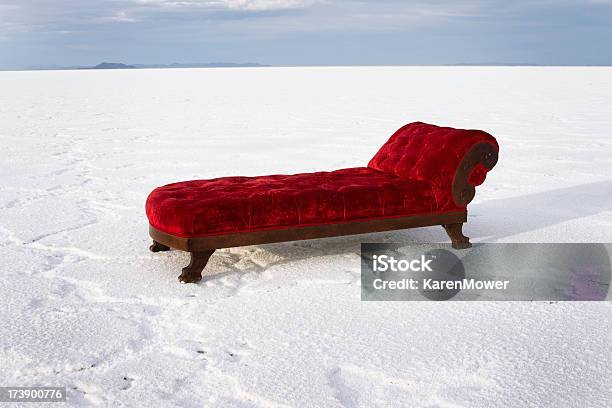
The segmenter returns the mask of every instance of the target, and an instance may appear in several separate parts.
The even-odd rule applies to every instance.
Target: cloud
[[[122,3],[136,7],[141,6],[152,8],[157,8],[163,10],[195,9],[206,10],[220,10],[224,9],[235,10],[258,11],[280,10],[305,8],[320,2],[321,4],[322,0],[178,0],[115,0],[115,3]]]
[[[98,24],[126,23],[141,22],[162,23],[166,21],[176,21],[180,18],[190,21],[196,18],[210,22],[232,19],[242,20],[281,13],[285,11],[291,12],[306,9],[324,2],[323,0],[103,0],[57,0],[52,2],[40,0],[0,0],[0,36],[7,36],[13,33],[64,29],[64,25],[82,25],[90,24],[91,29],[96,29]]]
[[[117,11],[110,19],[110,20],[120,22],[133,22],[137,21],[136,19],[129,16],[126,11]]]
[[[250,10],[254,10],[258,11],[267,10],[278,10],[287,9],[304,8],[316,3],[315,1],[295,0],[226,0],[223,2],[229,9]]]
[[[248,35],[255,29],[273,33],[330,30],[334,31],[346,28],[370,29],[374,31],[399,28],[438,19],[463,16],[478,13],[481,6],[480,0],[445,0],[434,2],[423,0],[402,1],[392,0],[381,0],[372,2],[356,0],[335,1],[331,0],[105,0],[58,0],[51,2],[39,0],[0,0],[0,34],[5,36],[22,32],[70,30],[77,26],[84,30],[98,30],[101,24],[136,23],[160,26],[165,25],[170,30],[174,24],[179,31],[192,24],[196,26],[208,25],[230,26],[233,34],[241,27],[243,32]]]

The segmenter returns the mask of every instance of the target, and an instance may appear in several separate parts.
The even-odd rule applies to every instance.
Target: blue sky
[[[272,0],[0,0],[0,68],[10,69],[46,65],[92,65],[104,61],[132,63],[211,62],[256,62],[275,65],[372,65],[486,63],[493,62],[573,65],[612,64],[612,0],[532,0],[482,1],[474,0],[442,1]]]

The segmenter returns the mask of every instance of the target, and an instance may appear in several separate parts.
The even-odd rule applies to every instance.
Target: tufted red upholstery
[[[351,168],[328,172],[252,177],[226,177],[214,179],[179,182],[156,188],[149,196],[146,203],[146,211],[150,224],[155,228],[172,235],[187,238],[270,229],[402,216],[465,210],[453,202],[451,190],[453,178],[460,160],[473,144],[484,140],[498,146],[493,137],[482,131],[445,128],[414,122],[399,129],[372,159],[367,167]],[[469,176],[468,181],[474,185],[483,183],[487,169],[476,167]]]
[[[402,178],[427,181],[432,184],[436,200],[440,205],[439,210],[450,210],[457,207],[452,198],[452,190],[453,180],[459,164],[462,159],[472,146],[479,142],[486,142],[491,143],[497,151],[499,147],[494,137],[482,130],[465,130],[446,127],[441,127],[420,122],[414,122],[403,127],[396,131],[369,162],[368,167],[395,175]],[[487,169],[482,166],[477,166],[469,176],[468,181],[475,186],[483,183],[486,176]]]
[[[436,206],[429,183],[404,179],[371,169],[362,167],[325,172],[255,177],[226,177],[208,180],[199,180],[174,183],[155,189],[150,195],[146,204],[146,210],[151,225],[160,230],[181,237],[192,237],[223,233],[259,230],[268,228],[319,224],[435,212]]]

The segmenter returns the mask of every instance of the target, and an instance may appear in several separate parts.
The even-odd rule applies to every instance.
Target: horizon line
[[[233,63],[217,62],[215,63],[181,63],[159,64],[128,64],[118,63],[126,66],[125,67],[115,68],[94,68],[97,66],[59,66],[15,68],[0,68],[0,72],[41,71],[68,71],[72,70],[87,71],[92,71],[107,70],[111,71],[153,69],[226,69],[247,68],[251,69],[268,68],[331,68],[352,67],[356,68],[361,67],[612,67],[612,63],[608,64],[548,64],[526,63],[456,63],[434,64],[316,64],[300,65],[286,64],[276,65],[253,63]],[[182,66],[180,65],[203,65],[201,66]]]

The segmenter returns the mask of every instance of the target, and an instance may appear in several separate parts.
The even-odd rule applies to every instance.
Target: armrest
[[[494,137],[482,130],[467,130],[436,126],[419,122],[415,122],[402,127],[391,136],[369,163],[368,167],[404,178],[426,181],[431,183],[440,210],[463,208],[475,197],[475,186],[483,183],[487,172],[493,168],[497,161],[499,147]]]
[[[454,203],[460,206],[466,206],[475,197],[475,187],[482,184],[485,180],[487,172],[493,168],[497,162],[498,158],[498,148],[496,143],[486,142],[478,142],[473,145],[462,158],[455,172],[452,184],[452,195]]]

